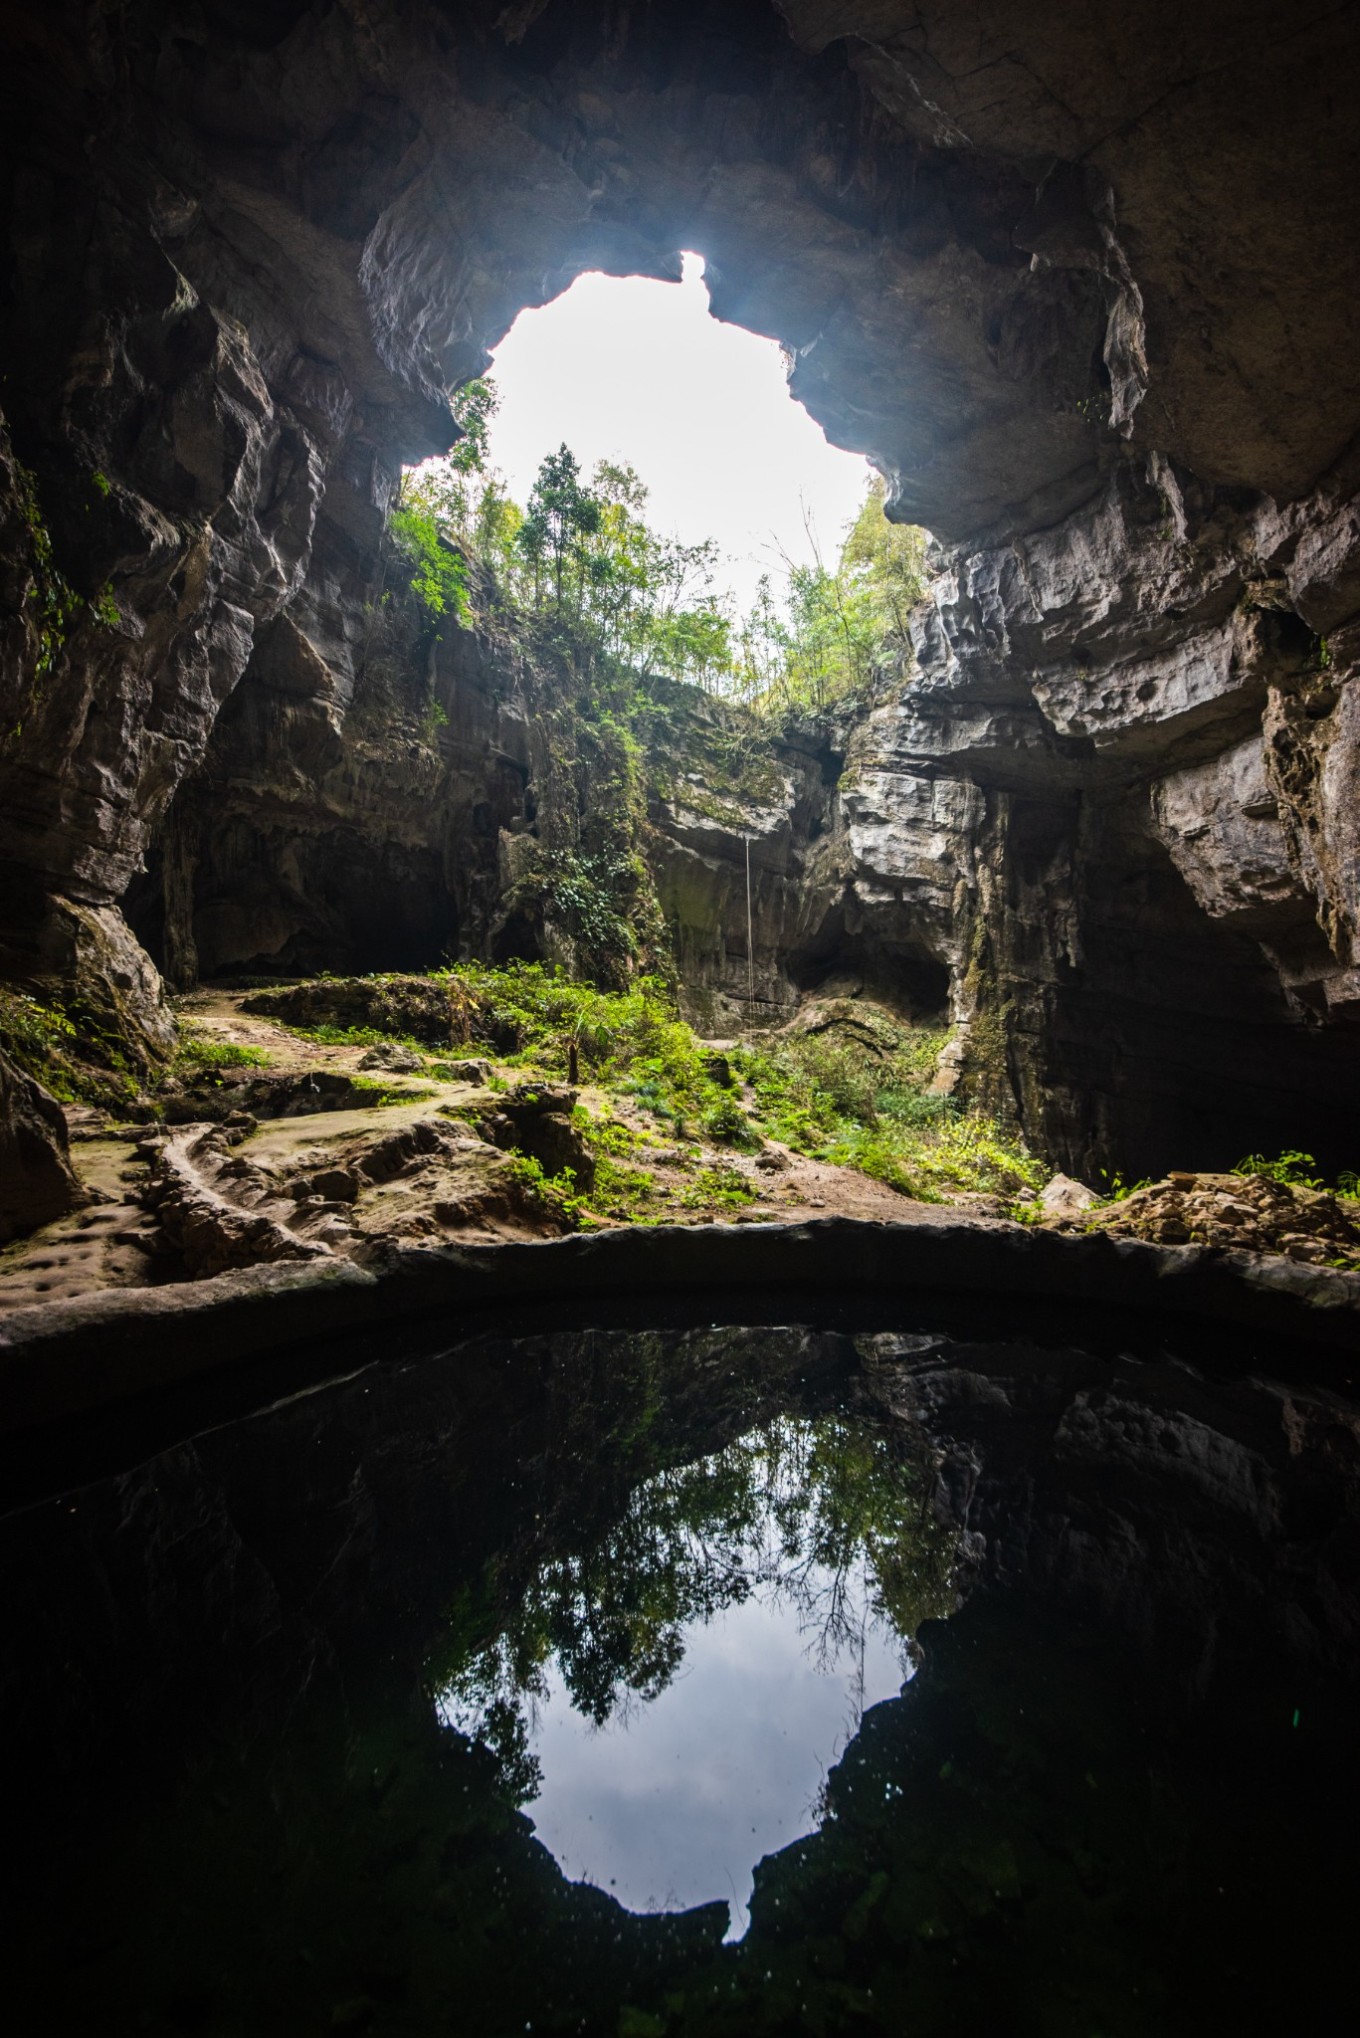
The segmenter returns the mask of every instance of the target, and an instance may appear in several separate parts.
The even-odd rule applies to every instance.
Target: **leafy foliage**
[[[125,1109],[137,1098],[140,1086],[128,1064],[118,1039],[105,1020],[74,998],[67,1009],[19,991],[0,987],[0,1048],[62,1104],[84,1102],[112,1109]]]
[[[428,615],[436,619],[449,615],[460,619],[466,612],[466,570],[463,561],[444,536],[436,516],[414,499],[404,500],[391,517],[390,526],[396,547],[407,568],[412,591]]]
[[[182,1030],[173,1066],[174,1072],[180,1074],[210,1073],[229,1068],[266,1065],[270,1058],[264,1050],[244,1044],[218,1039],[209,1034],[186,1028]]]
[[[990,1119],[961,1112],[955,1101],[925,1089],[948,1035],[937,1030],[905,1030],[873,1050],[861,1039],[814,1033],[744,1049],[738,1060],[754,1091],[756,1126],[795,1150],[832,1164],[853,1167],[905,1193],[930,1202],[952,1193],[980,1192],[1010,1198],[1042,1186],[1047,1170]]]
[[[1272,1159],[1257,1154],[1249,1155],[1235,1165],[1233,1172],[1245,1176],[1260,1176],[1287,1186],[1295,1186],[1318,1190],[1324,1187],[1323,1179],[1312,1172],[1317,1165],[1313,1155],[1291,1149]]]
[[[547,1665],[554,1663],[575,1709],[597,1724],[668,1687],[683,1663],[687,1629],[762,1591],[793,1608],[821,1661],[860,1647],[867,1627],[880,1623],[905,1642],[923,1620],[952,1606],[953,1538],[936,1524],[927,1503],[928,1471],[887,1428],[859,1417],[823,1416],[809,1421],[780,1416],[692,1464],[660,1467],[635,1487],[610,1527],[584,1543],[525,1552],[519,1562],[502,1560],[449,1608],[445,1639],[428,1669],[444,1717],[494,1751],[504,1785],[519,1803],[535,1796],[542,1780],[530,1745],[529,1708],[547,1692]]]
[[[832,570],[818,556],[812,565],[788,564],[783,601],[777,600],[769,576],[762,579],[756,601],[741,628],[732,690],[766,713],[819,711],[846,700],[870,701],[882,690],[887,678],[909,658],[909,614],[925,595],[925,533],[914,527],[891,524],[885,516],[886,483],[876,475]]]
[[[76,1028],[65,1013],[25,993],[0,988],[0,1046],[18,1066],[65,1102],[75,1097],[67,1056],[75,1040]]]

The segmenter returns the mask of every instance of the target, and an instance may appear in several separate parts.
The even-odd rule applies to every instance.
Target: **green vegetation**
[[[481,465],[463,448],[406,476],[400,514],[415,516],[447,535],[480,569],[472,600],[488,620],[512,621],[536,645],[567,654],[577,679],[589,678],[602,690],[595,706],[618,708],[618,683],[625,675],[635,684],[659,672],[715,685],[730,666],[729,621],[711,586],[719,558],[711,542],[691,547],[656,533],[644,519],[647,491],[633,469],[601,462],[588,482],[565,444],[543,461],[525,511],[511,501],[498,478],[484,475],[474,489],[471,476]]]
[[[722,562],[712,540],[691,546],[657,532],[646,519],[648,491],[632,467],[601,461],[588,481],[565,443],[544,459],[524,509],[510,499],[500,478],[486,471],[487,430],[497,404],[494,386],[483,378],[461,391],[456,412],[468,435],[451,454],[407,474],[393,527],[428,605],[430,562],[439,558],[468,560],[467,595],[483,623],[495,618],[570,656],[578,675],[614,683],[627,674],[631,693],[664,674],[739,700],[764,716],[819,712],[837,703],[873,699],[909,659],[908,619],[926,592],[925,533],[886,518],[886,482],[876,476],[832,566],[788,564],[778,590],[768,575],[749,614],[738,620],[715,582]],[[638,702],[623,701],[625,724]]]
[[[0,988],[0,1046],[14,1063],[65,1103],[78,1100],[77,1073],[71,1056],[77,1029],[65,1013],[25,993]]]
[[[1101,1206],[1121,1201],[1143,1189],[1152,1186],[1153,1178],[1145,1177],[1130,1181],[1118,1170],[1112,1174],[1106,1173],[1101,1177],[1107,1184],[1106,1191],[1096,1199]]]
[[[390,528],[398,552],[407,567],[411,589],[430,618],[442,618],[447,614],[460,619],[466,612],[466,570],[462,559],[450,546],[435,519],[414,504],[403,504],[391,515]]]
[[[1249,1155],[1235,1165],[1233,1172],[1245,1176],[1260,1176],[1283,1185],[1319,1190],[1325,1186],[1322,1178],[1310,1172],[1317,1167],[1313,1155],[1290,1149],[1285,1151],[1273,1160],[1258,1154]]]
[[[985,1117],[963,1113],[953,1100],[927,1091],[948,1034],[930,1029],[894,1031],[880,1024],[874,1040],[862,1032],[808,1033],[746,1048],[736,1059],[755,1093],[754,1118],[761,1131],[816,1159],[859,1170],[927,1202],[952,1193],[990,1193],[1007,1200],[1042,1187],[1048,1171],[1000,1126]]]
[[[288,1024],[288,1031],[299,1037],[323,1045],[364,1046],[400,1044],[418,1051],[420,1043],[409,1033],[383,1029],[373,1026],[345,1026],[321,1024],[315,1025]]]
[[[1312,1154],[1289,1148],[1273,1159],[1257,1154],[1249,1155],[1235,1165],[1233,1172],[1245,1176],[1259,1176],[1286,1186],[1322,1191],[1328,1187],[1325,1177],[1316,1172],[1317,1162]],[[1360,1176],[1352,1170],[1338,1172],[1332,1187],[1334,1193],[1351,1200],[1360,1197]]]
[[[124,1110],[138,1099],[141,1087],[107,1018],[75,998],[66,1006],[46,1003],[30,994],[0,987],[0,1049],[62,1104],[86,1103],[114,1110]]]
[[[665,980],[641,977],[625,990],[605,990],[534,962],[499,967],[467,964],[420,979],[395,976],[313,983],[251,1000],[254,1010],[307,1011],[309,1038],[356,1043],[410,1036],[409,1015],[422,1006],[442,1015],[447,1039],[491,1053],[505,1066],[560,1082],[575,1062],[580,1080],[652,1121],[653,1131],[640,1132],[608,1110],[602,1117],[578,1107],[577,1124],[596,1162],[596,1185],[583,1196],[572,1179],[545,1177],[535,1162],[522,1178],[557,1216],[575,1223],[602,1216],[646,1221],[661,1200],[641,1161],[649,1144],[673,1142],[670,1165],[697,1169],[704,1143],[751,1153],[769,1137],[813,1158],[856,1169],[926,1201],[974,1191],[1012,1201],[1042,1186],[1048,1171],[999,1125],[928,1091],[947,1032],[906,1026],[854,1000],[822,1007],[819,1029],[749,1041],[729,1058],[745,1092],[720,1080],[721,1065],[675,1011],[672,989]],[[740,1205],[757,1193],[739,1168],[712,1164],[693,1175],[681,1197],[685,1207]],[[338,1009],[382,1012],[390,1025],[343,1028],[326,1023],[327,993]]]
[[[550,1177],[535,1157],[513,1153],[508,1164],[513,1177],[545,1216],[571,1229],[588,1229],[605,1219],[643,1225],[665,1222],[669,1213],[663,1208],[663,1192],[654,1175],[644,1168],[626,1167],[604,1155],[596,1158],[594,1185],[586,1192],[579,1188],[575,1171],[569,1167]],[[576,1123],[591,1128],[590,1114],[578,1113]],[[590,1129],[586,1129],[586,1144],[593,1146]]]
[[[757,1192],[749,1178],[729,1164],[720,1163],[698,1170],[692,1184],[682,1195],[682,1203],[691,1208],[740,1209],[756,1200]]]
[[[710,1108],[725,1095],[704,1067],[704,1051],[690,1028],[676,1015],[669,987],[663,980],[641,978],[624,991],[608,991],[569,978],[542,964],[514,963],[498,968],[467,963],[442,975],[459,980],[469,1000],[471,1037],[501,1051],[504,1060],[559,1075],[565,1074],[574,1045],[582,1078],[633,1097],[656,1116],[669,1118]]]
[[[22,513],[28,530],[34,594],[38,623],[38,652],[34,675],[41,679],[52,670],[81,607],[81,599],[57,566],[51,535],[41,510],[35,474],[16,460],[14,468]]]
[[[209,1074],[232,1068],[268,1065],[270,1057],[263,1049],[223,1040],[184,1025],[171,1071],[175,1075]]]
[[[926,594],[925,534],[915,527],[891,524],[885,516],[886,483],[876,475],[832,569],[818,557],[813,565],[789,565],[782,602],[776,599],[767,575],[762,581],[756,603],[741,627],[731,690],[763,713],[817,713],[839,703],[869,705],[910,657],[908,629],[911,612]]]
[[[486,469],[487,430],[496,405],[494,386],[484,380],[466,385],[457,409],[467,434],[452,454],[407,473],[390,530],[413,597],[399,615],[381,596],[361,661],[368,715],[391,717],[398,688],[394,675],[417,662],[397,644],[403,630],[451,617],[470,622],[517,664],[552,761],[536,778],[531,826],[520,835],[503,911],[517,949],[550,957],[571,975],[621,989],[637,976],[667,976],[674,964],[647,854],[649,795],[678,799],[738,828],[753,801],[783,798],[783,775],[770,749],[770,720],[875,698],[889,677],[906,669],[908,614],[923,592],[923,535],[886,522],[882,482],[872,487],[834,567],[791,568],[778,599],[767,582],[752,615],[740,624],[717,584],[720,559],[712,542],[690,545],[658,532],[647,519],[647,490],[632,468],[602,461],[588,477],[565,443],[544,460],[523,508]],[[407,707],[418,740],[434,746],[447,713],[433,692]],[[723,699],[699,715],[695,688]]]
[[[356,1103],[365,1107],[381,1107],[416,1103],[428,1099],[437,1093],[430,1088],[375,1078],[355,1073],[348,1078]]]
[[[17,460],[13,461],[13,473],[20,511],[28,534],[31,612],[36,622],[37,643],[28,703],[30,708],[41,696],[43,680],[52,672],[83,610],[105,627],[116,627],[122,619],[111,583],[107,581],[88,598],[80,594],[58,566],[52,534],[42,511],[36,474]],[[107,478],[97,471],[91,478],[100,495],[111,492]],[[17,737],[23,727],[22,719],[7,732],[7,740]]]

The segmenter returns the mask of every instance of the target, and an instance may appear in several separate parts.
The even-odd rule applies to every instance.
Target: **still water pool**
[[[913,1674],[912,1609],[894,1608],[880,1581],[886,1540],[919,1539],[919,1493],[874,1426],[840,1415],[777,1419],[692,1465],[642,1483],[594,1563],[553,1564],[535,1578],[513,1628],[451,1678],[436,1702],[445,1723],[487,1745],[501,1745],[510,1720],[524,1775],[517,1782],[537,1835],[569,1877],[606,1889],[631,1912],[683,1910],[717,1899],[730,1903],[729,1939],[745,1931],[755,1862],[817,1827],[828,1773],[857,1731],[866,1708],[898,1694]],[[598,1651],[615,1638],[623,1646],[602,1683]]]
[[[1351,1844],[1360,1596],[1360,1415],[1344,1381],[1315,1382],[1266,1351],[1230,1376],[1183,1352],[970,1337],[918,1325],[906,1330],[749,1326],[479,1338],[215,1428],[2,1520],[6,1996],[22,2032],[573,2032],[632,2038],[808,2032],[1127,2034],[1341,2028],[1357,1881]]]

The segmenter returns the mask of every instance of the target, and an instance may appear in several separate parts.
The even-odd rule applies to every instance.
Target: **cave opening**
[[[0,1297],[2,1362],[0,1564],[15,1610],[0,1732],[21,1754],[17,1989],[39,2025],[390,2030],[588,2028],[646,2037],[1046,2023],[1191,2032],[1348,2000],[1344,1778],[1356,1681],[1354,1325],[1360,1313],[1360,836],[1360,401],[1354,11],[1143,0],[1119,10],[946,0],[154,0],[16,2],[0,30]],[[849,494],[783,462],[782,436],[822,446]]]
[[[528,502],[544,458],[566,443],[588,477],[607,467],[634,471],[644,487],[648,523],[688,546],[712,544],[714,589],[735,619],[751,609],[762,575],[779,582],[791,567],[808,567],[835,549],[862,504],[871,471],[863,455],[834,444],[789,389],[790,360],[776,341],[715,315],[703,255],[688,249],[674,256],[675,280],[587,271],[547,304],[522,311],[492,353],[487,373],[498,399],[487,433],[487,466],[520,506]]]
[[[42,636],[60,588],[18,595],[35,684],[5,737],[2,853],[23,903],[4,955],[16,982],[77,980],[150,1068],[174,1038],[147,955],[180,992],[200,978],[537,959],[612,988],[648,973],[679,926],[690,1007],[714,1039],[852,976],[915,1014],[956,1021],[961,1106],[995,1111],[1054,1166],[1202,1165],[1265,1135],[1346,1158],[1357,1120],[1338,1042],[1356,1009],[1350,528],[1338,452],[1355,434],[1339,311],[1319,292],[1292,381],[1256,292],[1230,317],[1167,241],[1164,165],[1190,149],[1207,180],[1220,173],[1226,87],[1197,72],[1207,117],[1173,137],[1120,141],[1165,102],[1068,24],[1092,90],[1065,109],[1025,65],[954,62],[932,81],[916,47],[827,31],[827,11],[789,3],[421,9],[379,0],[380,32],[317,0],[270,10],[224,0],[178,31],[129,43],[110,147],[84,184],[50,142],[71,114],[30,52],[12,129],[19,160],[1,314],[18,551],[40,530],[76,604],[67,644]],[[694,551],[716,539],[683,634],[668,627],[636,713],[539,630],[534,651],[453,617],[467,546],[437,531],[421,562],[402,552],[401,481],[451,450],[450,404],[593,293],[597,309],[579,355],[550,337],[527,465],[498,446],[523,407],[506,392],[486,450],[524,524],[546,455],[571,445],[573,486],[631,465],[606,505]],[[725,542],[713,523],[773,479],[799,540],[802,491],[747,437],[756,399],[695,389],[700,333],[761,354],[785,419],[873,461],[892,530],[941,538],[888,688],[826,686],[789,648],[790,604],[749,629],[769,515]],[[1219,204],[1198,265],[1263,276],[1350,244],[1308,114],[1289,179],[1264,179],[1247,209]],[[550,534],[515,557],[573,629],[591,602],[619,633],[618,564]],[[797,715],[748,739],[666,686],[694,679],[748,707],[781,685]],[[677,432],[705,514],[688,526],[635,433]],[[615,309],[633,294],[691,320],[671,354]],[[595,444],[567,413],[595,369],[608,424]],[[1205,1066],[1226,1071],[1222,1135],[1202,1132]],[[723,601],[746,679],[727,688],[719,640]],[[1055,812],[1052,840],[1027,840],[1023,804]],[[1197,957],[1226,995],[1197,996]],[[815,513],[827,551],[843,512]],[[648,371],[636,431],[623,414]]]

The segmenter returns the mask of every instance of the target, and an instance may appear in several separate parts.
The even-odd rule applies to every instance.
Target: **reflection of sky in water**
[[[773,1585],[759,1585],[749,1598],[686,1630],[684,1661],[672,1684],[648,1702],[630,1698],[601,1729],[572,1708],[555,1662],[548,1665],[545,1693],[533,1704],[531,1746],[542,1767],[542,1787],[525,1811],[568,1878],[593,1882],[632,1911],[677,1910],[721,1898],[732,1904],[731,1938],[745,1931],[754,1864],[816,1827],[819,1789],[867,1707],[896,1694],[911,1671],[901,1639],[867,1610],[864,1570],[857,1565],[848,1583],[849,1625],[860,1632],[833,1652],[823,1647],[822,1630]],[[813,1596],[831,1588],[831,1576],[815,1567],[805,1577]],[[451,1723],[473,1726],[454,1704],[444,1709]]]

